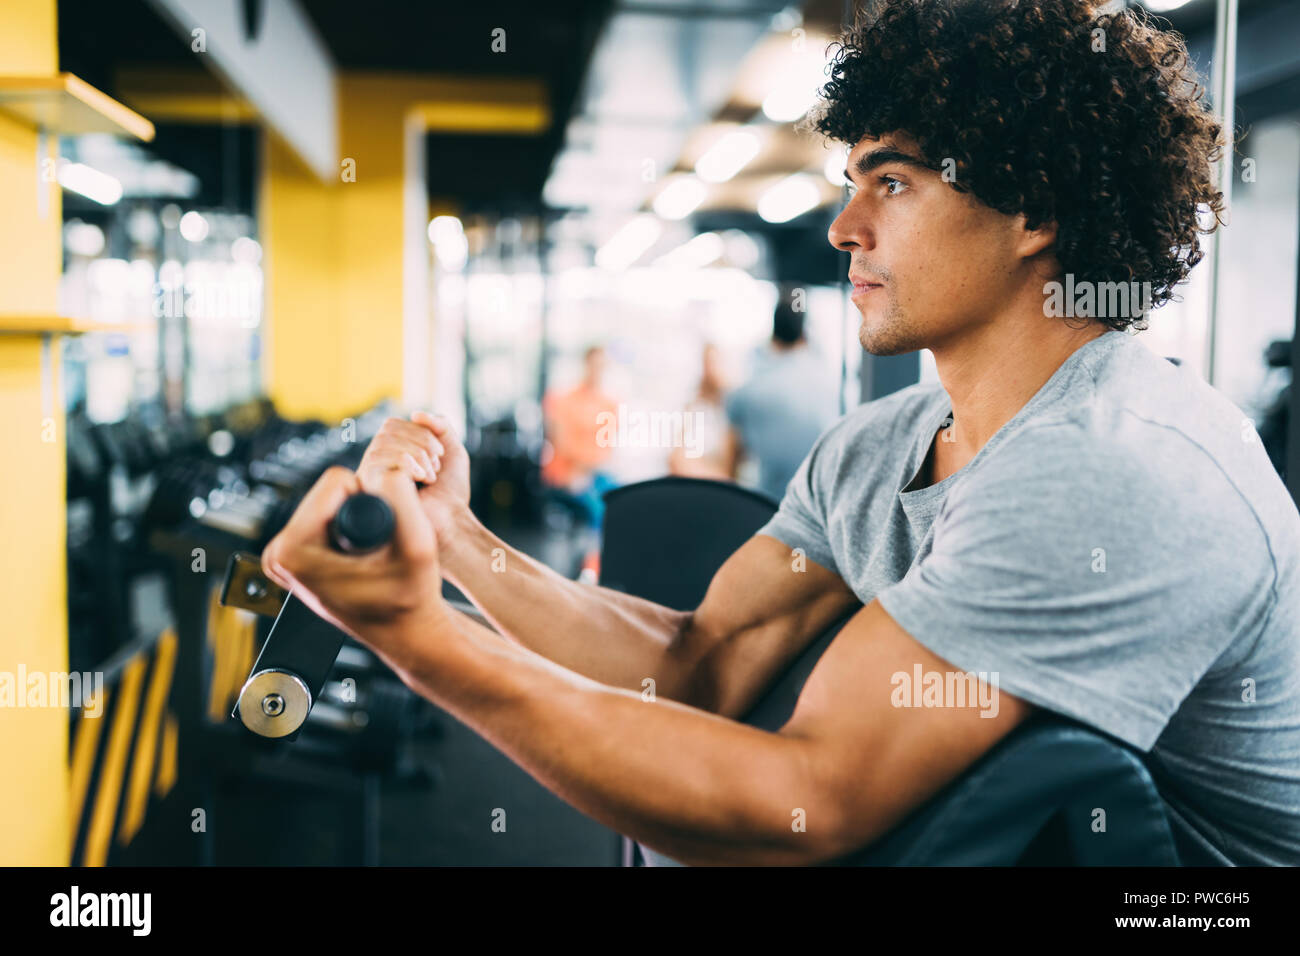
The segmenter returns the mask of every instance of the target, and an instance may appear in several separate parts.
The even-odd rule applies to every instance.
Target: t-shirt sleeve
[[[836,574],[840,574],[827,534],[826,499],[833,476],[828,469],[833,467],[828,449],[835,440],[837,429],[832,427],[820,435],[788,484],[777,511],[756,533],[774,537],[793,549],[800,549],[808,559]]]
[[[1255,635],[1262,628],[1276,577],[1269,547],[1254,513],[1213,459],[1178,432],[1149,425],[1142,456],[1101,440],[1073,421],[1044,424],[1016,434],[948,497],[935,520],[932,550],[902,578],[876,595],[881,607],[913,638],[959,670],[993,675],[997,686],[1033,704],[1082,721],[1146,751],[1150,749],[1183,700],[1236,637]]]

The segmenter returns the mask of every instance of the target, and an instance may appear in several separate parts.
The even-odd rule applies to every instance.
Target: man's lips
[[[853,295],[858,295],[866,293],[874,289],[883,287],[881,283],[861,277],[854,277],[850,277],[853,289]]]

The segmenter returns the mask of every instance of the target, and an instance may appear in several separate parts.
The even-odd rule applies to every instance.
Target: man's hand
[[[416,410],[409,421],[399,418],[388,418],[371,442],[358,468],[358,474],[364,483],[377,482],[386,471],[398,470],[420,483],[419,502],[438,534],[445,536],[451,531],[454,519],[467,512],[470,493],[468,454],[446,416]]]
[[[284,529],[269,542],[262,555],[263,572],[303,601],[316,613],[370,647],[400,674],[413,661],[415,646],[452,632],[451,613],[443,601],[435,532],[423,509],[409,475],[393,468],[365,481],[343,467],[329,468],[307,494]],[[363,491],[379,496],[394,510],[395,528],[391,543],[366,555],[344,555],[330,548],[327,527],[348,496]]]

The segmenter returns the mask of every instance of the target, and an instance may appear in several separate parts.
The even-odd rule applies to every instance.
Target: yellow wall
[[[344,75],[339,82],[340,172],[335,182],[322,183],[273,136],[268,134],[261,194],[261,227],[266,249],[269,393],[287,416],[317,416],[334,422],[385,397],[402,397],[403,310],[402,306],[403,116],[407,103],[401,98],[400,81]],[[344,181],[342,161],[353,160],[356,181]]]
[[[411,116],[427,130],[533,135],[550,123],[544,84],[527,78],[489,80],[347,71],[338,79],[340,170],[332,182],[322,183],[268,134],[262,176],[260,225],[266,251],[268,392],[286,416],[317,416],[334,422],[385,397],[400,399],[403,394],[403,205],[405,121]],[[342,161],[354,161],[355,182],[342,179]]]
[[[338,388],[343,359],[339,344],[340,311],[337,306],[337,204],[332,187],[320,184],[283,143],[269,133],[264,139],[260,230],[265,250],[266,320],[265,339],[269,392],[282,413],[290,417],[319,416],[335,419],[345,414]]]
[[[59,339],[50,342],[50,376],[44,385],[51,408],[43,406],[40,336],[0,334],[0,447],[5,467],[0,468],[0,604],[5,618],[0,633],[0,672],[15,676],[20,662],[28,673],[67,670],[65,522],[65,438],[58,370]],[[67,710],[49,707],[0,709],[0,865],[65,865],[68,860],[71,840],[68,825]],[[52,183],[38,183],[37,132],[0,116],[0,313],[54,314],[61,261],[59,189]],[[0,74],[51,74],[57,69],[56,6],[54,0],[28,0],[0,7]],[[38,212],[37,188],[44,190],[47,205],[44,217]],[[53,141],[49,141],[45,156],[56,157]]]
[[[47,75],[55,71],[57,64],[57,5],[55,0],[24,0],[24,2],[5,4],[0,22],[0,68],[7,75]]]

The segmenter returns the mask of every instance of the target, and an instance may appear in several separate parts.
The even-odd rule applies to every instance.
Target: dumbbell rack
[[[290,789],[316,800],[345,800],[349,822],[329,830],[338,842],[325,862],[378,863],[379,796],[386,780],[424,787],[432,784],[432,769],[413,764],[396,742],[410,739],[431,716],[432,708],[391,677],[372,654],[358,645],[345,646],[301,736],[290,745],[262,740],[229,719],[230,706],[269,623],[213,603],[229,555],[260,548],[286,520],[301,496],[323,469],[338,462],[355,467],[367,442],[386,414],[382,408],[356,418],[345,440],[341,429],[275,419],[260,432],[233,434],[185,458],[163,461],[138,532],[154,568],[163,574],[176,631],[167,644],[171,679],[166,705],[178,743],[166,798],[149,804],[149,820],[129,841],[115,840],[104,863],[206,865],[243,861],[232,847],[247,846],[249,855],[265,849],[253,834],[265,810]],[[111,675],[115,681],[132,672],[124,649]],[[190,816],[199,808],[205,811],[206,827],[192,829]]]

